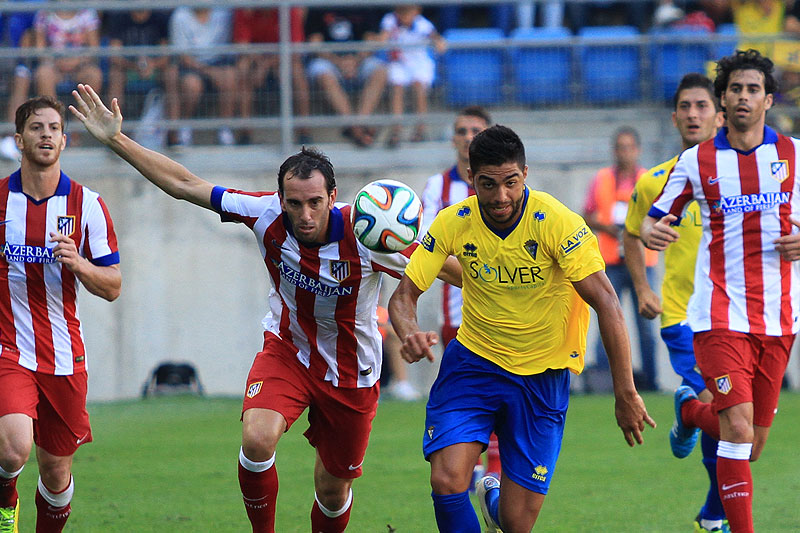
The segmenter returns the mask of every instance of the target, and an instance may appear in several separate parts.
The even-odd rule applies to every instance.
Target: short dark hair
[[[462,109],[458,112],[457,117],[474,117],[478,118],[482,120],[488,125],[492,124],[491,116],[487,110],[480,106],[475,105],[473,106],[469,106]]]
[[[737,49],[734,54],[722,58],[717,62],[716,69],[716,77],[714,82],[715,94],[717,98],[721,98],[721,96],[727,89],[731,73],[738,70],[757,70],[763,73],[764,77],[764,86],[766,94],[774,94],[778,89],[778,81],[774,74],[774,64],[768,57],[764,56],[758,51],[754,49],[749,49],[745,51]]]
[[[621,136],[626,135],[631,136],[634,140],[637,146],[641,146],[641,139],[638,131],[634,128],[630,126],[620,126],[615,132],[613,136],[613,146],[616,147],[618,141]]]
[[[15,118],[15,132],[21,134],[29,117],[37,111],[41,109],[52,108],[60,114],[62,131],[63,133],[65,124],[64,106],[61,102],[54,98],[49,96],[39,96],[27,100],[16,109]]]
[[[303,147],[300,152],[287,158],[281,166],[278,172],[278,190],[282,195],[284,190],[284,177],[288,174],[301,179],[310,179],[312,170],[319,170],[325,178],[327,192],[331,193],[336,187],[333,165],[331,163],[329,158],[319,150],[313,147],[309,148]]]
[[[525,148],[519,136],[508,127],[500,125],[494,125],[477,134],[470,143],[469,150],[469,162],[473,175],[481,168],[485,166],[499,166],[509,162],[516,162],[522,170],[526,164]]]
[[[697,88],[703,89],[707,91],[717,110],[719,110],[719,103],[716,96],[713,82],[706,76],[697,72],[684,75],[681,79],[673,97],[673,110],[677,109],[681,92],[685,90]]]

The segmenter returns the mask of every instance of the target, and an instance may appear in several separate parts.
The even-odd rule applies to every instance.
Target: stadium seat
[[[712,59],[716,61],[721,58],[732,54],[735,52],[738,42],[738,30],[735,24],[731,23],[718,25],[716,30],[717,38],[721,40],[716,41],[714,57]]]
[[[571,36],[570,31],[562,26],[557,28],[520,28],[513,31],[510,36],[512,43],[510,54],[512,69],[514,74],[516,98],[520,103],[531,104],[552,104],[572,101],[571,89],[571,49],[568,45],[568,40]],[[548,41],[552,43],[535,46],[524,46],[521,41]]]
[[[467,49],[450,49],[443,55],[443,80],[446,103],[453,106],[497,104],[502,101],[502,86],[505,79],[504,72],[503,50],[499,48],[469,48]],[[449,29],[442,35],[449,44],[474,42],[497,43],[503,40],[502,30],[495,28],[476,28],[472,29]]]
[[[652,62],[652,92],[654,100],[668,101],[672,98],[681,78],[686,74],[692,72],[706,73],[706,62],[712,59],[707,37],[710,33],[706,28],[682,26],[670,28],[652,30],[650,34],[654,40],[649,54]]]
[[[580,40],[580,62],[584,99],[591,104],[638,101],[641,97],[640,82],[641,78],[640,57],[640,49],[636,42],[639,32],[634,26],[596,26],[581,28],[578,33]]]

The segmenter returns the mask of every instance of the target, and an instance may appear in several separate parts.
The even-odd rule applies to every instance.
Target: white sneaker
[[[225,146],[231,146],[235,144],[235,138],[233,133],[231,129],[227,127],[223,127],[218,132],[218,141],[220,145]]]
[[[13,136],[5,136],[0,142],[0,157],[9,160],[17,162],[21,160],[21,154],[16,145],[15,140]]]
[[[191,146],[193,138],[193,133],[191,127],[180,127],[178,134],[178,144],[181,146]]]
[[[421,399],[421,395],[406,379],[401,381],[397,381],[390,385],[388,392],[392,398],[403,401],[415,401]]]
[[[485,476],[476,483],[476,496],[479,502],[484,521],[486,527],[484,530],[485,533],[502,533],[502,531],[490,514],[486,500],[486,496],[491,490],[500,490],[500,482],[494,476]]]

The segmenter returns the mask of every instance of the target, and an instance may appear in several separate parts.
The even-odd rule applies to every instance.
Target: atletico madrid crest
[[[250,384],[247,390],[246,395],[248,398],[252,398],[260,392],[262,387],[263,381],[258,381]]]
[[[68,215],[66,216],[58,216],[57,221],[57,228],[58,232],[68,237],[72,235],[75,229],[75,215]]]
[[[772,178],[781,183],[787,179],[789,174],[789,166],[787,160],[778,160],[780,161],[770,162],[770,169]]]
[[[725,375],[720,377],[715,378],[715,381],[717,389],[720,393],[727,395],[733,388],[730,376],[729,375]]]

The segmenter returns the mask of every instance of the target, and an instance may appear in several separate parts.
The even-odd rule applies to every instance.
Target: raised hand
[[[110,111],[90,85],[78,84],[77,89],[71,92],[76,102],[75,106],[70,105],[69,109],[76,118],[81,121],[89,133],[103,144],[109,144],[113,138],[120,134],[121,130],[122,116],[117,99],[112,99]]]

